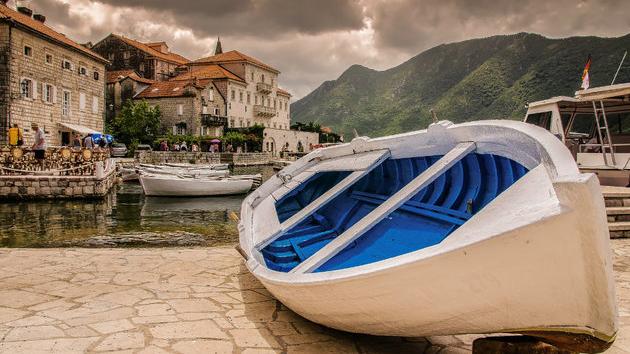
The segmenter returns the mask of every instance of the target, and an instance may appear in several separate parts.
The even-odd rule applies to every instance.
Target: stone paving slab
[[[300,317],[275,300],[246,269],[239,254],[231,247],[172,249],[0,249],[0,353],[242,353],[247,354],[292,353],[470,353],[472,342],[480,335],[463,335],[420,338],[381,337],[346,333],[322,327]],[[620,310],[620,332],[617,340],[608,353],[630,353],[630,240],[613,240],[615,274]]]

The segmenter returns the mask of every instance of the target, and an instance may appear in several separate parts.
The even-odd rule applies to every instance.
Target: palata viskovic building
[[[106,59],[49,27],[45,23],[45,16],[33,13],[30,9],[21,6],[17,11],[9,8],[0,0],[0,133],[5,144],[8,127],[16,123],[24,130],[26,145],[33,143],[33,133],[30,128],[31,123],[37,123],[44,130],[49,145],[58,145],[69,144],[74,133],[102,132],[104,123],[104,88]]]

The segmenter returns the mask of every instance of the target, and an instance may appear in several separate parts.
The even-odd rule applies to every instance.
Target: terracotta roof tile
[[[202,79],[230,79],[242,82],[245,81],[239,77],[228,70],[218,65],[212,64],[208,65],[196,65],[190,67],[191,71],[189,72],[183,73],[171,79],[171,81],[190,80],[193,78]]]
[[[123,35],[112,34],[112,36],[118,38],[128,44],[137,48],[154,57],[180,65],[185,64],[191,61],[180,55],[171,52],[167,53],[163,53],[150,47],[150,46],[144,43],[122,36]],[[148,43],[151,44],[156,44],[154,43]]]
[[[167,81],[155,82],[140,93],[134,98],[155,98],[178,97],[186,96],[188,94],[186,88],[193,85],[192,80],[184,81]],[[199,83],[196,87],[203,88]]]
[[[15,11],[4,5],[0,4],[0,19],[14,21],[19,24],[39,33],[53,41],[57,42],[70,47],[92,58],[107,64],[107,60],[96,53],[74,41],[68,38],[64,35],[54,30],[43,23],[19,12]]]
[[[247,55],[235,50],[203,58],[195,60],[193,63],[196,64],[211,63],[220,64],[234,62],[247,62],[261,67],[274,72],[279,72],[278,70],[268,65],[257,59]]]
[[[107,71],[106,74],[106,83],[109,84],[117,82],[121,79],[128,76],[132,73],[134,73],[134,70],[118,70],[116,71]]]
[[[139,76],[135,71],[127,76],[130,79],[139,82],[147,84],[152,84],[156,81]]]
[[[292,95],[287,91],[278,87],[277,90],[277,94],[285,95],[286,96],[291,97]]]

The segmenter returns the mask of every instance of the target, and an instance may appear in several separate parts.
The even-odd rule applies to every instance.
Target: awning
[[[95,130],[88,127],[76,124],[64,123],[60,122],[59,125],[60,125],[75,132],[86,135],[89,134],[103,134],[100,132]]]

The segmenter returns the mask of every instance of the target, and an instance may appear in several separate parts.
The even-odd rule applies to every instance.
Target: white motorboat
[[[139,179],[145,195],[150,196],[210,196],[221,195],[244,194],[251,190],[256,178],[255,176],[241,176],[220,178],[216,177],[196,178],[168,175],[159,175],[141,174]]]
[[[298,314],[323,325],[347,331],[392,336],[425,336],[476,333],[520,333],[535,336],[563,348],[584,352],[600,352],[614,341],[618,326],[608,228],[600,185],[594,174],[580,172],[571,155],[559,139],[545,130],[526,123],[510,121],[480,121],[456,125],[446,121],[433,124],[426,130],[375,139],[358,138],[347,144],[316,150],[278,173],[249,195],[242,204],[239,227],[241,247],[249,270],[274,296]]]

